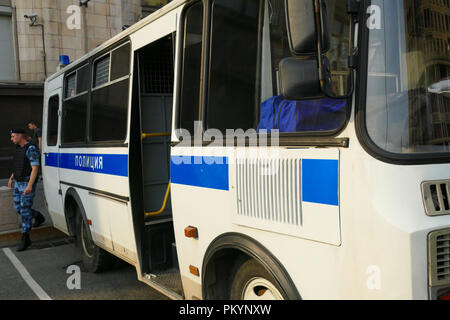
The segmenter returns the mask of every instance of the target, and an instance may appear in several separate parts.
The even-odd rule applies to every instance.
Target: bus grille
[[[301,207],[301,184],[300,180],[301,164],[301,159],[238,159],[236,176],[237,184],[238,206],[238,215],[253,218],[285,224],[297,226],[302,226]]]
[[[432,216],[445,215],[450,214],[450,180],[444,180],[440,181],[431,181],[422,183],[422,195],[426,213],[428,216]]]
[[[442,285],[450,284],[450,229],[446,229],[430,233],[429,238],[429,268],[430,278],[429,278],[431,286]]]

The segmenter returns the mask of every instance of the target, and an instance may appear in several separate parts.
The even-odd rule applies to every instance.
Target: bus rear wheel
[[[115,257],[106,251],[95,245],[89,227],[87,223],[80,213],[78,211],[77,218],[77,240],[81,249],[81,251],[83,266],[88,272],[96,273],[105,271],[111,269],[115,261]]]
[[[230,296],[230,300],[285,300],[282,288],[280,288],[276,281],[262,265],[253,259],[249,259],[239,265],[236,271],[231,285]]]

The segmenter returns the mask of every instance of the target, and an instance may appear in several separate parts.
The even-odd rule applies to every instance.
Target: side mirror
[[[321,26],[321,49],[322,53],[326,53],[330,48],[330,42],[327,23],[328,20],[326,6],[324,0],[319,0],[321,4],[321,11],[318,18],[316,15],[314,0],[286,0],[286,19],[288,34],[290,48],[293,54],[298,55],[317,55],[318,51],[318,26]]]
[[[289,57],[281,60],[279,67],[280,83],[281,95],[288,100],[310,100],[323,98],[324,94],[321,89],[318,71],[318,64],[317,57],[312,57],[305,59],[293,58]]]

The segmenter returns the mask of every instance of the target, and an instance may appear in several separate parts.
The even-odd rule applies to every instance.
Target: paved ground
[[[79,250],[68,237],[52,227],[52,222],[46,207],[42,181],[37,184],[37,190],[34,202],[33,208],[40,211],[46,217],[46,221],[41,227],[32,230],[31,236],[33,243],[31,247],[24,252],[19,253],[15,251],[20,241],[21,236],[19,227],[0,233],[0,300],[35,300],[47,297],[57,300],[98,300],[102,299],[113,300],[119,299],[124,300],[134,299],[159,300],[167,298],[145,284],[138,281],[135,268],[119,259],[112,270],[99,274],[88,273],[83,270]],[[69,289],[67,285],[68,279],[71,284],[75,284],[74,273],[67,273],[69,266],[80,266],[80,289]],[[7,186],[7,180],[1,179],[0,186]]]
[[[36,300],[46,295],[52,299],[58,300],[75,299],[73,300],[128,299],[138,300],[142,299],[155,300],[168,299],[142,282],[138,282],[135,268],[122,261],[118,261],[112,270],[99,274],[86,273],[80,267],[80,289],[70,290],[67,285],[68,279],[70,284],[76,284],[74,273],[67,273],[69,266],[81,266],[81,258],[77,247],[67,238],[62,239],[35,243],[27,251],[19,253],[15,251],[15,247],[0,249],[0,300]]]
[[[41,226],[41,227],[45,227],[52,226],[52,222],[45,204],[45,198],[43,184],[42,180],[37,183],[36,190],[36,194],[34,199],[33,208],[34,209],[39,211],[43,214],[46,219],[46,220]],[[0,187],[9,185],[8,184],[8,179],[0,179]],[[13,232],[16,231],[20,231],[19,224],[16,229],[13,229],[6,232],[0,232],[0,234]]]

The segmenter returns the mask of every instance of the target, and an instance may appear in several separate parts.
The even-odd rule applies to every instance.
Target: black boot
[[[20,246],[18,247],[16,251],[19,252],[25,251],[31,244],[32,243],[31,241],[28,233],[24,233],[23,235],[22,233],[22,237]]]
[[[45,217],[39,212],[37,212],[37,214],[34,220],[35,220],[33,226],[33,228],[37,228],[38,227],[45,221]]]

